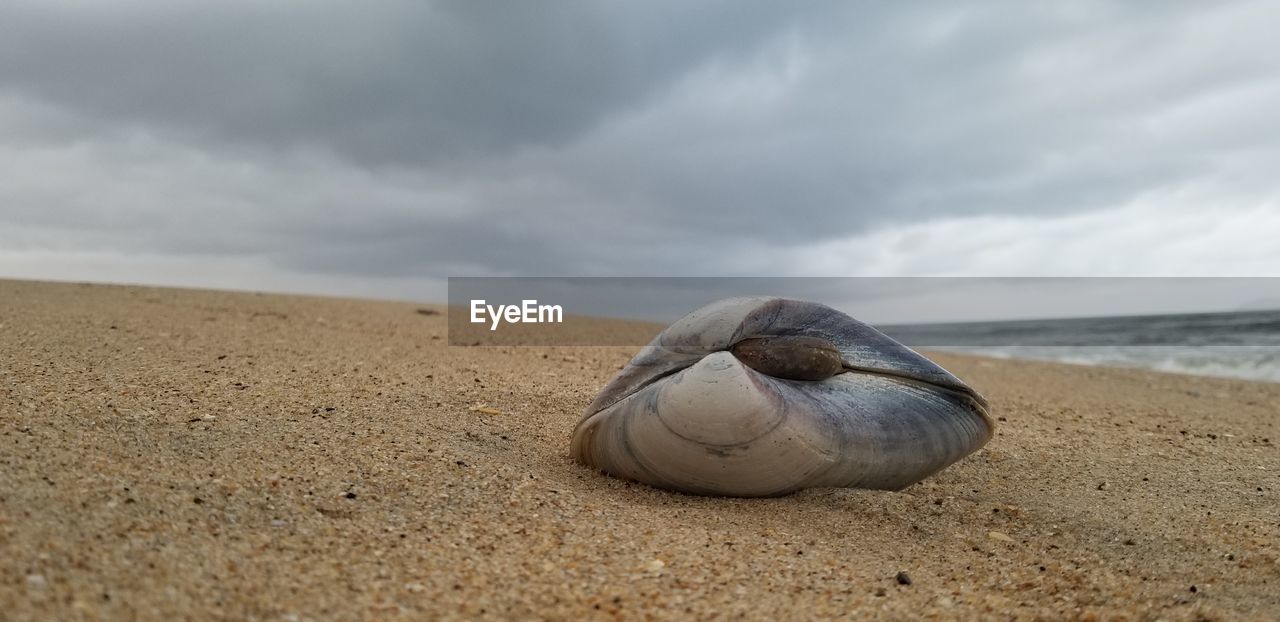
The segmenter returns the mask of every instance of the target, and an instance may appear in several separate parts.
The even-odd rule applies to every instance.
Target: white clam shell
[[[713,303],[689,314],[665,330],[602,390],[574,431],[570,453],[580,462],[616,476],[663,488],[697,494],[737,496],[775,496],[810,487],[856,487],[897,490],[911,485],[977,450],[990,438],[994,427],[978,394],[932,362],[853,318],[821,304],[776,298],[734,298]],[[836,345],[845,371],[820,381],[791,380],[764,375],[743,363],[727,350],[742,339],[784,335],[820,337]]]

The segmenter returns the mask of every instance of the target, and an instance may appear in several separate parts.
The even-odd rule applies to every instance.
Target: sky
[[[1273,44],[1280,3],[1260,1],[896,3],[712,1],[480,3],[476,2],[179,1],[91,2],[14,0],[0,5],[0,277],[122,282],[442,301],[448,276],[1280,276],[1280,46]]]

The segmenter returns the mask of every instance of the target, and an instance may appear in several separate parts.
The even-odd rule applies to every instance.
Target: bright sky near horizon
[[[1260,1],[1194,2],[947,3],[743,2],[546,3],[253,1],[79,3],[19,0],[0,6],[0,277],[84,280],[442,300],[447,275],[659,276],[1280,276],[1280,47],[1273,42],[1280,4]]]

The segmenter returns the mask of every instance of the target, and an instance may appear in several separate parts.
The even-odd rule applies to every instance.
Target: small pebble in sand
[[[909,575],[904,571],[899,571],[895,577],[896,580],[899,585],[911,585],[912,581]]]
[[[996,531],[992,531],[987,534],[990,539],[999,541],[1003,542],[1012,543],[1014,542],[1013,538],[1001,532]]]

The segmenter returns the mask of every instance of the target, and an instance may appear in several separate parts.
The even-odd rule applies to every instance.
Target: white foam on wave
[[[1082,365],[1147,369],[1165,372],[1275,382],[1280,382],[1280,347],[1210,346],[1199,347],[1181,346],[1021,346],[981,347],[942,347],[937,349],[1005,359],[1021,359],[1040,360]]]

